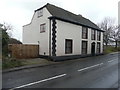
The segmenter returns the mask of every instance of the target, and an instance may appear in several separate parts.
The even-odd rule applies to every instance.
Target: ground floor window
[[[87,54],[87,41],[82,41],[82,52],[83,56],[85,54]]]
[[[97,53],[100,53],[100,42],[98,42],[97,45]]]
[[[72,47],[73,49],[72,45],[73,47],[73,43],[72,39],[65,39],[65,54],[71,54],[72,52]]]

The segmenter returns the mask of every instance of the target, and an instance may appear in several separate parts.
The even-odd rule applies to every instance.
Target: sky
[[[13,28],[12,33],[12,37],[17,39],[21,41],[22,41],[22,36],[23,28],[22,26],[27,24],[30,23],[31,20],[35,10],[43,6],[48,3],[53,4],[64,9],[69,11],[75,14],[80,14],[86,18],[90,19],[92,21],[97,24],[98,23],[99,23],[106,17],[110,17],[116,19],[116,23],[118,20],[118,3],[120,0],[0,0],[0,23],[4,23],[5,22],[11,25],[12,25]]]
[[[120,2],[119,0],[118,9],[118,25],[120,25]]]

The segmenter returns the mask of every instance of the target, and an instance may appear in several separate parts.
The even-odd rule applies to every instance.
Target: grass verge
[[[24,65],[20,60],[12,59],[5,59],[3,60],[2,61],[2,69],[6,69],[15,67],[19,67]]]
[[[104,49],[104,53],[107,54],[114,52],[116,52],[120,51],[120,47],[116,48],[117,47],[108,46]]]
[[[18,67],[30,65],[39,65],[37,64],[41,65],[45,65],[47,64],[58,63],[56,62],[48,61],[48,60],[40,58],[36,58],[26,59],[15,59],[11,58],[7,58],[3,60],[2,61],[2,69],[8,69]]]

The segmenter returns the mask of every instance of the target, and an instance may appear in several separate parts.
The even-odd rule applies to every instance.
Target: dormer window
[[[37,12],[38,14],[38,18],[42,16],[43,16],[43,9],[42,9]]]

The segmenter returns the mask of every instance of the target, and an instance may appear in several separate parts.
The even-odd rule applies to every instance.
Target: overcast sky
[[[85,17],[89,19],[95,23],[98,23],[102,21],[104,17],[111,17],[116,19],[117,22],[118,20],[118,1],[120,1],[120,0],[1,0],[0,3],[0,23],[7,22],[7,23],[12,25],[13,27],[13,31],[12,35],[13,37],[22,41],[22,26],[26,24],[30,23],[32,17],[34,13],[34,9],[35,10],[41,7],[47,3],[50,3],[60,7],[64,9],[74,13],[76,14],[80,14]]]

